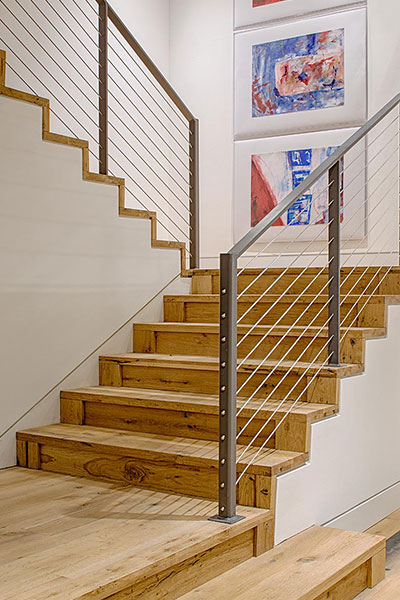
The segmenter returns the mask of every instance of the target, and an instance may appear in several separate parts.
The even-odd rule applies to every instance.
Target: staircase
[[[192,275],[192,294],[185,296],[165,296],[164,301],[164,322],[136,324],[133,329],[133,353],[99,357],[100,386],[62,391],[61,396],[61,423],[20,431],[17,436],[18,463],[21,467],[129,485],[159,492],[215,500],[218,496],[218,294],[218,271],[195,270]],[[364,373],[365,341],[386,335],[387,306],[399,302],[400,268],[393,267],[368,301],[364,301],[356,324],[347,330],[342,348],[343,364],[339,367],[323,366],[307,392],[305,400],[297,403],[239,482],[237,496],[239,505],[264,509],[266,522],[273,524],[278,476],[304,464],[309,460],[311,425],[337,413],[340,405],[340,379]],[[305,593],[291,598],[329,598],[332,589],[342,590],[340,599],[351,598],[383,577],[382,558],[384,547],[380,538],[319,528],[314,532],[289,541],[256,560],[252,569],[265,574],[255,590],[268,589],[275,576],[269,566],[281,557],[292,565],[294,582],[299,575],[295,564],[308,565],[308,575],[302,574]],[[276,412],[279,400],[293,388],[293,397],[306,385],[302,376],[326,340],[327,332],[322,329],[301,361],[293,369],[293,364],[304,349],[308,337],[301,336],[279,368],[272,382],[273,396],[239,438],[238,455],[272,414],[274,418],[253,444],[257,449],[275,428],[275,424],[287,410],[286,403]],[[256,369],[267,348],[277,346],[268,363],[263,365],[261,375],[276,366],[283,352],[292,345],[285,336],[291,319],[287,315],[287,323],[277,328],[242,367],[244,375]],[[247,594],[234,596],[233,584],[228,585],[232,572],[187,595],[189,597],[225,597],[216,592],[219,584],[229,597],[250,598]],[[238,421],[238,432],[259,407],[265,388],[246,406]],[[286,279],[292,278],[294,299],[309,280],[308,272],[299,278],[297,271],[286,273]],[[357,284],[361,290],[368,288],[370,279],[380,273],[378,269],[370,269]],[[312,312],[302,312],[303,323],[290,332],[291,343],[312,317]],[[237,466],[238,473],[247,468],[252,455],[251,446],[245,452]],[[287,297],[274,307],[273,319],[278,318],[287,307]],[[328,573],[317,585],[315,567],[324,563]],[[274,547],[271,527],[259,553]],[[271,324],[261,324],[252,331],[255,340],[267,331]],[[249,567],[236,567],[234,576],[243,581]],[[264,290],[271,275],[267,272],[258,279]],[[239,286],[243,289],[249,275],[244,271],[239,277]],[[301,556],[314,548],[318,556],[312,560]],[[278,585],[279,593],[268,598],[289,598]],[[291,300],[295,316],[299,313],[295,300]],[[341,553],[348,546],[351,560]],[[249,391],[257,385],[258,373]],[[271,298],[279,291],[272,287]],[[348,314],[354,309],[349,301]],[[246,330],[247,324],[240,329],[240,334]]]

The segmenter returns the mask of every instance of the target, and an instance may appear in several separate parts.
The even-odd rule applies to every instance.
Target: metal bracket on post
[[[328,361],[331,366],[340,366],[340,282],[340,251],[341,247],[340,240],[340,217],[341,195],[342,191],[341,178],[342,177],[340,160],[329,169],[329,209],[328,250],[329,262],[328,272],[329,284],[329,326]]]
[[[108,175],[108,5],[106,1],[102,0],[99,4],[99,173]]]
[[[220,341],[219,418],[219,511],[218,515],[210,520],[228,524],[236,523],[244,518],[236,514],[236,459],[237,403],[236,399],[237,391],[237,256],[229,254],[221,254],[220,261]]]

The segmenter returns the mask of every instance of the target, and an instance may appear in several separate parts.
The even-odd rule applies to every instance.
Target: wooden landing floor
[[[157,572],[191,558],[196,552],[206,552],[212,542],[223,543],[231,536],[231,527],[208,521],[208,517],[216,513],[216,503],[192,498],[174,496],[127,486],[17,468],[0,470],[0,600],[74,600],[78,598],[102,599],[118,594],[123,589]],[[251,508],[242,508],[247,518],[234,526],[237,533],[248,531],[250,523],[257,524],[263,520],[267,511]]]

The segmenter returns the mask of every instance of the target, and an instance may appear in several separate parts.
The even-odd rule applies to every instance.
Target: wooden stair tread
[[[157,366],[177,368],[202,369],[219,370],[219,361],[218,357],[179,355],[140,353],[123,353],[125,354],[106,355],[100,356],[100,361],[108,361],[126,364],[132,364],[139,363],[143,366]],[[331,366],[315,362],[313,364],[299,361],[266,360],[258,370],[259,373],[269,372],[273,367],[276,374],[285,373],[289,370],[294,374],[303,374],[306,372],[312,375],[318,372],[323,376],[330,377],[343,377],[362,373],[362,366],[357,364],[350,364],[338,366]],[[244,362],[238,371],[249,372],[260,366],[260,360],[254,359],[249,359]],[[238,365],[242,360],[238,359]]]
[[[365,534],[321,527],[312,527],[277,546],[261,556],[249,560],[209,582],[182,596],[179,600],[207,600],[214,598],[221,600],[260,600],[314,600],[370,558],[385,548],[385,538]]]
[[[165,409],[185,411],[192,411],[205,414],[219,414],[219,399],[217,395],[198,394],[181,392],[171,392],[160,390],[120,387],[102,386],[95,386],[62,391],[60,396],[65,399],[76,400],[82,400],[86,402],[97,402],[127,406],[138,406],[150,409]],[[298,415],[308,419],[312,422],[336,413],[338,409],[337,405],[322,404],[300,401],[293,407],[292,401],[268,400],[259,412],[260,418],[266,416],[275,411],[277,415],[285,414],[291,408],[291,415]],[[253,412],[258,409],[263,401],[252,400],[241,413],[245,417],[250,417]],[[239,397],[237,403],[239,408],[248,400]]]
[[[329,334],[328,328],[317,326],[268,325],[259,325],[255,326],[247,324],[238,324],[238,333],[245,334],[252,328],[251,335],[261,335],[272,334],[276,336],[280,335],[288,337],[309,337],[314,338],[315,336],[327,338]],[[134,325],[135,331],[139,330],[150,331],[154,330],[168,332],[203,333],[219,333],[219,324],[215,323],[170,322],[150,322],[148,323],[139,323]],[[385,328],[379,327],[342,327],[341,331],[366,338],[372,338],[385,336],[386,332]]]
[[[290,274],[309,274],[316,275],[320,273],[327,276],[328,274],[328,269],[326,268],[321,271],[321,267],[268,267],[268,269],[262,268],[246,268],[244,269],[238,268],[239,275],[259,275],[263,273],[278,275],[283,273]],[[342,273],[371,274],[381,271],[387,272],[388,267],[376,266],[363,267],[359,266],[354,267],[348,266],[349,267],[344,266],[340,269]],[[193,269],[188,272],[192,275],[211,275],[216,276],[220,274],[220,269]],[[391,266],[388,272],[400,274],[400,266]]]
[[[140,586],[145,579],[172,568],[172,575],[180,574],[179,565],[191,560],[196,555],[206,555],[215,544],[233,544],[235,536],[249,536],[251,529],[271,519],[271,511],[241,506],[240,513],[245,519],[233,525],[225,525],[208,520],[217,512],[217,502],[141,489],[121,484],[77,478],[71,476],[17,468],[0,471],[0,505],[8,509],[0,511],[0,527],[2,531],[2,558],[0,566],[0,597],[4,600],[69,600],[110,598],[121,593],[130,585]],[[121,598],[130,597],[124,593]]]
[[[218,462],[218,442],[207,441],[185,438],[171,437],[154,434],[130,432],[99,427],[73,425],[67,424],[54,424],[17,432],[17,440],[35,442],[40,444],[55,443],[59,445],[84,444],[88,449],[92,448],[97,450],[107,448],[107,452],[114,453],[126,452],[138,457],[153,457],[155,461],[163,454],[176,456],[176,462],[195,465],[207,463],[214,464]],[[304,463],[308,457],[307,453],[268,449],[263,449],[249,468],[249,473],[278,474]],[[258,449],[254,447],[247,450],[237,467],[240,472],[251,461]],[[238,445],[237,450],[238,457],[243,451],[244,446]]]
[[[266,294],[262,296],[259,294],[244,294],[238,297],[238,303],[248,303],[267,304],[278,301],[285,304],[294,304],[294,302],[325,304],[330,297],[326,294],[277,294]],[[391,304],[400,304],[400,295],[351,295],[343,294],[340,299],[347,304],[354,304],[358,302],[367,301],[373,304],[383,302]],[[164,302],[172,302],[219,303],[219,294],[192,294],[190,295],[164,295]]]

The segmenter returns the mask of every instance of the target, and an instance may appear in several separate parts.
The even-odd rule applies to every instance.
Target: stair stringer
[[[186,267],[186,244],[183,242],[164,240],[158,239],[157,228],[157,213],[152,211],[133,209],[125,206],[126,192],[125,183],[125,179],[91,172],[89,168],[89,141],[58,134],[50,131],[50,100],[18,90],[6,86],[6,52],[0,49],[0,95],[5,96],[40,106],[42,109],[42,140],[50,142],[80,148],[82,151],[82,180],[118,186],[118,200],[119,216],[144,219],[149,219],[151,222],[151,247],[179,250],[181,257],[181,275],[184,277],[190,274]]]
[[[388,320],[387,337],[366,341],[365,373],[358,376],[342,379],[340,385],[340,411],[337,415],[312,425],[310,457],[308,464],[278,477],[276,508],[276,544],[315,524],[320,525],[327,524],[334,527],[363,531],[399,507],[400,501],[400,470],[398,458],[400,454],[400,438],[399,434],[400,408],[398,389],[398,370],[400,351],[400,306],[393,305],[388,307]]]

